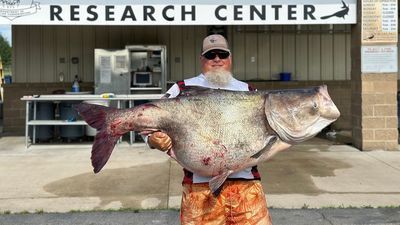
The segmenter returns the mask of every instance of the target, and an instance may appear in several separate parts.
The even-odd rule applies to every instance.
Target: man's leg
[[[220,197],[216,198],[214,197],[209,188],[208,183],[203,183],[199,184],[183,184],[183,190],[181,206],[181,210],[180,214],[181,224],[186,225],[195,225],[199,224],[204,225],[208,224],[217,225],[219,224],[224,225],[225,223],[225,210],[224,205],[221,201]]]
[[[181,207],[181,223],[185,225],[188,224],[233,224],[237,225],[244,224],[271,225],[272,223],[267,206],[265,195],[262,188],[261,182],[256,180],[246,181],[239,180],[241,181],[227,181],[225,182],[221,191],[217,198],[214,197],[209,188],[208,183],[196,184],[184,184]]]
[[[247,181],[237,180],[239,181],[227,181],[222,194],[225,198],[225,206],[227,210],[226,224],[232,224],[239,225],[243,224],[260,225],[271,225],[272,223],[267,206],[265,195],[262,188],[261,182],[257,180]]]

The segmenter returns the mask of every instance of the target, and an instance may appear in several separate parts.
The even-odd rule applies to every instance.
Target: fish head
[[[311,138],[318,134],[321,130],[336,120],[340,116],[340,112],[330,97],[327,90],[327,85],[304,89],[298,89],[273,91],[266,94],[265,111],[269,125],[278,135],[283,141],[291,144],[295,144]]]

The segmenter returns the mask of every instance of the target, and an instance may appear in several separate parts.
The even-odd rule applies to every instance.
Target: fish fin
[[[107,162],[110,157],[113,150],[120,136],[114,136],[110,135],[107,131],[107,129],[102,129],[96,134],[94,143],[92,147],[91,158],[94,173],[98,173],[104,166]]]
[[[90,126],[99,130],[105,125],[107,115],[117,110],[117,109],[99,105],[84,103],[79,103],[81,104],[74,105],[74,109],[79,113],[79,115],[83,117],[83,118]]]
[[[91,159],[94,173],[98,173],[104,166],[110,157],[114,147],[121,135],[119,134],[111,134],[108,126],[107,118],[109,114],[113,114],[117,109],[112,108],[99,105],[90,104],[84,103],[79,104],[74,106],[74,107],[88,124],[93,127],[97,129],[97,133],[95,137],[94,143],[92,147],[92,152]]]
[[[217,89],[209,88],[198,86],[186,86],[185,89],[184,89],[180,92],[179,96],[195,96],[207,94],[211,94],[217,92],[234,92],[230,90]]]
[[[276,135],[272,135],[270,136],[269,136],[265,145],[264,148],[263,148],[259,151],[253,155],[252,154],[251,158],[255,158],[256,160],[258,158],[271,148],[273,144],[277,141],[277,137]]]
[[[212,178],[209,182],[209,186],[211,191],[214,195],[214,196],[218,196],[222,188],[222,186],[223,184],[230,174],[234,173],[233,172],[232,170],[230,170],[223,172],[223,173],[216,176]]]
[[[212,89],[204,87],[198,86],[186,86],[179,94],[179,96],[192,96],[206,93],[207,92],[212,90]]]

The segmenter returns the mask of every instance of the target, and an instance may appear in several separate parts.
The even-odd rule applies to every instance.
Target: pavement
[[[90,160],[91,143],[75,143],[61,144],[53,143],[32,145],[26,150],[23,137],[0,137],[0,213],[42,212],[59,213],[78,211],[134,209],[179,209],[180,203],[182,167],[164,153],[149,149],[143,142],[130,145],[124,141],[117,145],[109,161],[100,173],[93,174]],[[339,144],[320,138],[315,138],[276,155],[273,159],[258,165],[269,209],[296,209],[365,208],[391,208],[398,209],[400,205],[400,151],[360,151],[352,146]]]
[[[6,225],[76,225],[146,225],[175,225],[179,224],[179,211],[175,210],[155,210],[133,211],[99,211],[83,212],[61,213],[46,213],[24,214],[6,214],[0,215],[0,225]],[[271,208],[270,212],[274,225],[354,225],[396,225],[400,224],[400,208],[360,209],[279,209]]]

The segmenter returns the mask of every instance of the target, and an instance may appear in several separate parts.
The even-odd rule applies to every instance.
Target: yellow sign
[[[362,43],[376,43],[380,42],[385,43],[396,43],[398,38],[398,32],[397,34],[398,27],[397,4],[397,0],[362,0]]]

